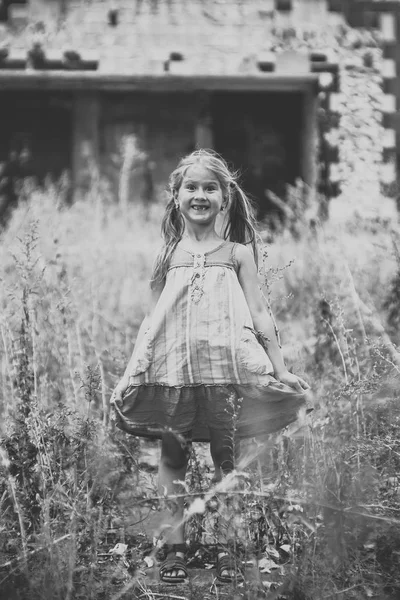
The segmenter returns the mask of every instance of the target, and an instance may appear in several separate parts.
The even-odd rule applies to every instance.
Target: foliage
[[[109,421],[108,397],[123,371],[144,311],[144,299],[162,207],[155,203],[150,214],[134,204],[118,208],[102,195],[68,207],[51,187],[45,192],[31,189],[28,201],[15,210],[0,243],[1,361],[2,417],[0,490],[2,521],[0,553],[0,587],[13,598],[98,598],[134,587],[149,595],[140,573],[144,563],[156,560],[149,521],[155,517],[161,532],[164,501],[155,491],[153,447],[114,431]],[[315,415],[306,427],[243,446],[235,478],[213,486],[209,459],[202,445],[194,449],[187,481],[187,534],[191,544],[188,558],[191,565],[213,564],[215,531],[246,560],[258,563],[266,583],[247,582],[241,597],[269,597],[276,589],[285,598],[322,598],[347,589],[346,598],[394,598],[398,592],[398,536],[392,525],[398,523],[400,413],[397,405],[399,372],[396,350],[383,326],[390,313],[386,290],[394,290],[398,267],[391,250],[393,234],[386,221],[374,223],[356,216],[344,228],[303,218],[292,233],[289,226],[264,251],[265,295],[276,316],[288,364],[312,383],[316,401]],[[128,545],[123,554],[109,552],[117,542]]]
[[[232,597],[304,599],[336,598],[389,600],[399,597],[399,467],[400,445],[399,380],[398,337],[399,293],[398,226],[387,219],[370,218],[365,212],[368,198],[375,207],[385,202],[377,193],[379,160],[373,154],[381,135],[379,48],[375,33],[353,30],[344,25],[333,28],[273,27],[267,43],[268,49],[306,51],[320,47],[333,49],[341,62],[341,86],[339,144],[343,202],[331,202],[331,210],[347,211],[342,225],[320,224],[321,198],[315,198],[300,180],[288,188],[288,202],[272,197],[283,212],[283,219],[275,225],[275,238],[266,229],[259,232],[268,245],[264,249],[264,293],[278,323],[288,365],[312,384],[316,403],[315,415],[301,428],[288,430],[275,438],[244,444],[235,475],[215,487],[207,451],[201,444],[193,450],[186,485],[187,536],[191,543],[188,559],[191,565],[209,566],[215,559],[216,528],[229,550],[258,565],[265,581],[256,578],[232,591]],[[158,551],[151,538],[153,528],[162,532],[166,500],[155,491],[155,447],[115,432],[109,418],[108,397],[123,371],[145,309],[147,280],[157,243],[162,201],[148,209],[129,201],[123,176],[118,207],[97,169],[87,199],[69,206],[65,184],[49,185],[44,193],[29,185],[19,191],[24,201],[14,210],[0,236],[0,415],[0,597],[15,599],[130,598],[134,587],[139,597],[155,598],[142,577],[145,566],[154,562]],[[61,41],[83,36],[74,22],[72,31],[41,23],[46,40],[59,47]],[[32,23],[19,41],[30,48],[40,28]],[[129,175],[129,157],[123,156],[121,171]],[[148,0],[155,11],[162,3]]]

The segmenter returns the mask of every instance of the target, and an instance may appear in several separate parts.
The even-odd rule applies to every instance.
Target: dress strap
[[[230,255],[230,259],[234,268],[235,271],[238,272],[238,268],[239,268],[238,262],[236,258],[236,249],[238,244],[235,242],[233,242],[231,248]]]

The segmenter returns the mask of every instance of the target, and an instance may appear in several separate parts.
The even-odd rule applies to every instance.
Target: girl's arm
[[[280,381],[301,392],[309,388],[308,384],[303,380],[287,370],[277,338],[273,321],[266,307],[260,290],[256,265],[251,251],[246,247],[242,245],[237,245],[236,256],[239,266],[238,277],[249,307],[253,322],[254,328],[262,333],[267,339],[267,353],[274,369],[274,375]]]
[[[114,401],[122,398],[122,396],[129,384],[129,374],[131,373],[136,357],[136,352],[140,345],[145,333],[149,326],[152,314],[164,288],[164,283],[158,285],[150,291],[150,299],[147,313],[142,322],[139,329],[131,357],[126,368],[123,376],[117,385],[113,392],[111,400]]]

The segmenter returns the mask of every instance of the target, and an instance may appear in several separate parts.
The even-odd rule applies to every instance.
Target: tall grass
[[[132,526],[158,505],[151,468],[143,466],[138,441],[112,429],[107,399],[125,367],[146,307],[147,281],[159,240],[162,201],[146,210],[136,202],[121,207],[98,195],[68,206],[55,187],[44,191],[30,190],[29,199],[15,210],[0,239],[1,366],[0,543],[0,587],[5,598],[96,598],[117,596],[118,581],[125,581],[128,591],[138,579],[131,571],[152,548]],[[396,598],[400,584],[397,573],[400,539],[395,530],[399,522],[398,489],[400,413],[398,406],[399,361],[395,344],[399,341],[393,316],[400,307],[396,289],[400,268],[392,240],[399,236],[394,224],[355,217],[340,227],[330,222],[309,231],[306,223],[296,238],[285,232],[266,248],[264,287],[278,322],[288,365],[311,382],[317,406],[313,417],[302,429],[245,445],[237,468],[239,480],[210,488],[208,464],[201,446],[193,455],[188,480],[188,507],[192,497],[207,493],[200,517],[188,508],[190,540],[204,541],[228,497],[237,546],[257,560],[268,557],[281,569],[276,579],[283,598]],[[108,551],[117,542],[128,543],[130,555],[118,559]],[[259,597],[278,597],[267,584]],[[255,591],[241,591],[252,599]]]

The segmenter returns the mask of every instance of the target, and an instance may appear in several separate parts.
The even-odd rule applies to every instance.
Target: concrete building
[[[365,6],[353,14],[342,10],[342,1],[318,0],[0,0],[0,162],[28,157],[29,172],[42,179],[47,173],[57,177],[65,168],[71,171],[77,194],[87,188],[90,166],[98,167],[111,180],[117,179],[122,165],[131,170],[135,194],[145,199],[151,199],[182,155],[196,147],[211,147],[220,152],[243,173],[243,186],[258,197],[260,189],[270,188],[280,193],[286,183],[292,183],[299,177],[329,196],[338,193],[333,164],[337,159],[337,149],[327,144],[325,135],[332,123],[319,118],[321,110],[334,109],[334,94],[339,92],[338,66],[330,53],[317,42],[308,41],[306,50],[298,50],[291,42],[295,27],[316,32],[315,39],[321,39],[324,30],[365,13]],[[394,2],[384,1],[383,31],[388,38],[394,35],[387,17]],[[396,141],[389,126],[386,154],[393,163]],[[347,0],[346,6],[360,4],[360,0]]]

